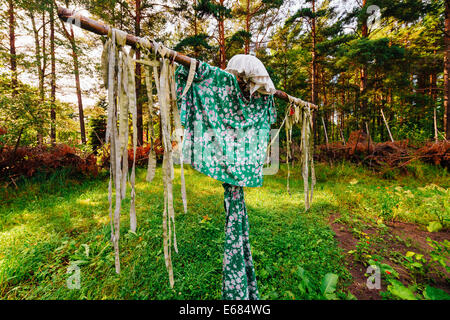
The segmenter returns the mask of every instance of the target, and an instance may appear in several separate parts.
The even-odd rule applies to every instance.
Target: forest
[[[112,225],[111,198],[117,204],[118,193],[111,196],[111,180],[117,165],[110,135],[111,93],[106,85],[102,57],[111,35],[100,36],[77,25],[79,15],[171,49],[183,55],[225,70],[232,56],[253,55],[262,62],[277,89],[318,107],[311,111],[311,157],[315,165],[314,199],[308,208],[305,175],[305,122],[282,128],[287,118],[295,113],[292,103],[275,97],[276,120],[271,129],[279,129],[280,167],[276,175],[265,175],[262,188],[245,188],[245,198],[250,224],[250,241],[260,300],[450,300],[450,82],[450,3],[445,0],[116,0],[0,0],[0,299],[157,299],[211,300],[221,299],[224,221],[221,183],[186,165],[173,168],[173,217],[176,221],[178,248],[167,254],[167,224],[173,223],[169,212],[166,220],[167,193],[166,156],[177,145],[170,129],[171,145],[165,139],[167,120],[175,133],[176,114],[165,120],[158,79],[154,88],[149,86],[148,68],[144,62],[151,55],[139,44],[128,53],[136,61],[132,81],[135,109],[125,116],[126,140],[122,164],[125,190],[131,189],[130,196],[123,196],[118,207],[137,215],[137,229],[131,225],[127,214],[119,215],[120,225]],[[61,19],[59,7],[73,10],[74,20]],[[69,274],[81,276],[76,289],[69,288]],[[148,180],[153,151],[155,155],[155,177]],[[120,245],[111,240],[115,229],[120,233]],[[121,272],[116,268],[120,249]]]

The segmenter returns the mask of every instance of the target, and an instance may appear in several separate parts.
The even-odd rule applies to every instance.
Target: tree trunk
[[[46,36],[47,38],[46,31],[46,23],[47,25],[46,18],[46,11],[43,11],[42,16],[42,34],[43,32],[42,39],[42,70],[41,75],[42,79],[41,84],[41,93],[42,99],[44,102],[45,98],[45,80],[47,63],[46,42]]]
[[[287,73],[288,63],[287,53],[288,47],[288,41],[287,37],[284,37],[285,43],[283,50],[284,51],[283,62],[283,86],[285,91],[288,92],[288,77]]]
[[[76,87],[77,96],[79,113],[80,129],[82,143],[86,145],[86,138],[84,118],[84,112],[83,107],[82,94],[80,82],[79,69],[79,64],[76,44],[72,24],[71,27],[71,32],[69,33],[65,26],[64,22],[61,22],[66,38],[68,39],[71,45],[73,62],[74,64],[74,71]]]
[[[42,67],[41,78],[42,76],[41,83],[41,97],[43,104],[45,101],[45,80],[47,63],[46,42],[46,23],[47,25],[46,18],[46,11],[44,10],[42,14],[42,34],[43,32],[42,39]],[[39,132],[38,137],[38,141],[39,145],[43,145],[43,134]]]
[[[316,77],[317,73],[316,48],[316,26],[315,7],[316,1],[314,0],[312,2],[312,9],[313,17],[311,22],[312,34],[312,49],[311,53],[312,57],[311,64],[311,101],[313,104],[317,104],[317,99],[318,95],[317,88],[317,81]],[[319,133],[316,129],[317,125],[316,116],[316,112],[313,112],[312,122],[313,124],[312,132],[313,130],[313,136]],[[317,136],[317,141],[319,141],[319,136]]]
[[[41,85],[43,81],[41,81],[43,78],[42,71],[41,50],[41,46],[39,40],[39,34],[34,16],[31,12],[30,15],[33,30],[35,45],[35,54],[37,70],[38,71],[39,87],[41,96],[42,98],[42,85]]]
[[[72,57],[74,65],[74,70],[76,89],[78,105],[79,113],[80,129],[81,139],[83,144],[86,144],[86,136],[83,105],[81,87],[80,83],[79,64],[77,49],[74,33],[72,25],[70,25],[70,34],[68,31],[64,23],[61,19],[61,25],[63,30],[66,37],[69,41],[71,46],[72,52]]]
[[[56,67],[55,44],[55,20],[54,7],[53,3],[51,7],[50,18],[50,35],[51,57],[51,110],[50,114],[51,120],[51,129],[50,136],[52,145],[56,143],[56,113],[55,109],[56,95]]]
[[[450,140],[450,104],[449,106],[450,90],[449,76],[450,68],[450,5],[449,1],[445,1],[445,31],[444,40],[445,44],[444,57],[444,124],[445,136],[447,140]]]
[[[365,64],[360,70],[360,105],[361,119],[364,119],[364,117],[367,111],[367,101],[365,96],[367,85],[367,67]],[[362,33],[362,37],[367,39],[368,35],[368,31],[367,18],[365,14],[363,16],[362,27],[361,31]],[[363,10],[367,9],[365,7],[367,3],[367,0],[363,0]],[[361,121],[361,125],[362,127],[362,123]]]
[[[45,50],[41,47],[40,40],[39,31],[37,27],[35,18],[33,12],[30,11],[29,13],[32,25],[33,32],[34,36],[35,46],[36,64],[38,73],[39,86],[40,100],[43,106],[45,99],[44,75],[44,66],[45,61],[43,61],[43,56],[45,56]],[[43,136],[39,129],[38,130],[37,135],[37,139],[38,145],[43,145]],[[45,22],[45,12],[43,15],[43,23]],[[45,24],[44,23],[41,29],[45,30]],[[38,114],[36,118],[39,119],[40,115]],[[45,31],[43,31],[43,32],[45,36]]]
[[[138,145],[143,145],[143,107],[141,97],[141,93],[142,83],[141,81],[142,69],[140,64],[136,64],[135,76],[137,105],[136,104],[137,118],[137,133]],[[141,30],[141,0],[136,0],[136,9],[135,30],[136,36],[140,38]],[[138,47],[136,53],[136,59],[140,60],[141,56],[141,52]]]
[[[327,128],[329,128],[329,118],[330,114],[329,109],[329,104],[327,96],[327,92],[325,83],[326,83],[324,68],[320,68],[320,82],[318,78],[318,88],[320,83],[323,91],[323,110],[325,118],[325,120],[323,116],[322,118],[322,122],[324,122],[326,143],[328,146],[328,133]]]
[[[247,0],[246,17],[246,32],[250,33],[250,0]],[[245,54],[249,54],[250,50],[250,39],[246,37],[245,40],[245,44],[244,51]]]
[[[219,41],[220,52],[219,59],[219,65],[221,69],[225,69],[226,67],[226,58],[225,37],[225,33],[224,18],[223,14],[221,14],[218,20]],[[224,4],[224,0],[220,0],[220,5],[223,6]]]
[[[16,40],[15,31],[15,21],[14,2],[13,0],[9,0],[9,31],[10,53],[10,61],[11,79],[13,94],[14,96],[16,93],[16,89],[18,84],[17,75],[17,60],[16,53],[15,38]]]
[[[78,102],[79,114],[80,125],[81,139],[83,144],[86,144],[86,138],[84,118],[84,114],[82,97],[81,84],[80,86],[79,64],[77,50],[72,25],[71,27],[71,36],[72,54],[74,65],[74,70],[76,86],[77,98]]]
[[[194,35],[196,39],[198,35],[197,17],[198,13],[197,8],[197,0],[194,0]],[[200,53],[199,49],[197,45],[195,45],[193,49],[194,49],[194,58],[198,59]]]

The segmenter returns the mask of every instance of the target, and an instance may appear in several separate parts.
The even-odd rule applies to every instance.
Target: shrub
[[[17,147],[4,146],[0,152],[0,179],[9,179],[9,177],[32,176],[38,172],[50,173],[63,168],[68,168],[74,172],[84,174],[97,175],[98,171],[95,156],[91,154],[85,157],[77,155],[77,149],[64,144],[52,146],[28,147]]]

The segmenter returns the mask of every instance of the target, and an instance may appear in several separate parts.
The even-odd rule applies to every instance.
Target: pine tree
[[[54,3],[51,3],[50,10],[50,39],[51,71],[51,101],[50,122],[51,120],[50,129],[50,138],[53,145],[56,141],[56,112],[55,108],[56,104],[56,63],[55,40],[55,8]]]
[[[317,0],[306,0],[305,2],[310,4],[310,7],[305,7],[301,8],[291,17],[286,22],[287,25],[291,25],[296,23],[300,20],[304,21],[310,36],[310,54],[311,58],[310,67],[310,75],[311,97],[310,101],[314,104],[319,104],[318,95],[319,91],[318,84],[318,58],[317,53],[318,35],[320,31],[317,27],[319,18],[326,16],[329,4],[328,2],[324,2],[325,6],[318,10],[319,4]],[[317,120],[317,115],[315,111],[313,114],[313,134],[318,141]]]
[[[197,59],[207,61],[210,57],[212,47],[208,42],[210,38],[206,33],[206,28],[205,19],[200,18],[199,11],[197,6],[198,0],[189,1],[185,0],[178,0],[176,12],[188,23],[188,26],[184,33],[186,36],[180,39],[174,48],[174,50],[182,52]]]
[[[166,22],[173,17],[179,6],[163,2],[157,2],[149,0],[111,0],[106,2],[103,0],[81,0],[87,6],[91,12],[106,23],[129,33],[139,36],[146,36],[155,40],[160,41],[166,38],[162,31]],[[144,144],[144,103],[146,100],[145,90],[143,90],[142,66],[136,63],[136,82],[137,114],[137,125],[138,145]],[[141,52],[137,47],[136,54],[136,58],[140,60]]]
[[[249,54],[251,45],[252,43],[254,46],[254,52],[258,51],[259,46],[266,36],[268,31],[274,24],[278,22],[278,15],[284,2],[283,0],[237,0],[233,10],[233,16],[238,22],[241,28],[241,29],[234,34],[234,40],[239,40],[244,43],[244,54]]]
[[[444,45],[444,127],[446,139],[450,141],[450,100],[449,102],[450,96],[450,82],[449,78],[450,68],[450,5],[449,1],[445,1],[445,14]]]
[[[70,32],[66,27],[65,23],[61,21],[61,26],[68,41],[70,45],[71,50],[71,54],[73,61],[73,65],[74,75],[76,87],[76,91],[78,104],[79,118],[81,138],[82,144],[87,144],[86,134],[84,114],[83,101],[81,88],[80,73],[79,52],[77,44],[72,25],[70,25]]]
[[[9,32],[10,54],[10,63],[11,77],[13,89],[17,88],[17,64],[16,43],[15,45],[16,40],[15,29],[16,25],[15,16],[15,8],[13,0],[8,0],[9,9],[8,7],[9,23]]]
[[[214,36],[218,44],[219,48],[219,53],[218,64],[221,69],[225,69],[227,60],[226,49],[225,20],[232,18],[231,9],[225,5],[225,0],[198,0],[198,5],[197,3],[196,10],[198,11],[199,17],[212,17],[216,20],[218,29],[217,36]]]

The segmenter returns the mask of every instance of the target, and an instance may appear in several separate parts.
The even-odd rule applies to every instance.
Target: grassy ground
[[[0,299],[220,299],[224,230],[223,189],[220,183],[189,169],[186,173],[189,206],[187,215],[182,212],[181,197],[175,196],[177,235],[179,254],[173,254],[175,278],[175,288],[170,290],[162,249],[162,182],[160,170],[152,184],[144,183],[145,170],[138,170],[137,198],[138,230],[135,234],[128,232],[128,218],[129,199],[125,200],[121,228],[121,251],[122,273],[116,276],[114,269],[114,259],[110,241],[106,175],[90,180],[81,180],[68,177],[61,173],[46,179],[38,178],[20,183],[18,190],[11,188],[0,190]],[[261,299],[323,299],[320,287],[326,273],[334,273],[340,277],[336,297],[342,299],[353,298],[355,275],[347,260],[355,255],[343,247],[335,233],[336,224],[360,234],[370,226],[383,231],[393,221],[411,222],[424,228],[431,222],[440,221],[444,228],[443,237],[447,236],[450,196],[450,179],[447,171],[417,164],[412,168],[414,176],[393,179],[394,175],[382,178],[364,169],[347,164],[317,166],[318,183],[312,210],[304,212],[301,174],[298,167],[291,176],[291,197],[286,191],[286,173],[283,168],[276,176],[266,176],[263,188],[246,188],[246,200],[250,222],[250,237]],[[74,263],[79,264],[81,275],[81,289],[71,291],[66,285],[68,267]],[[173,194],[179,195],[178,179]],[[387,293],[384,298],[398,297]],[[370,255],[370,249],[359,254]],[[364,257],[354,257],[355,261]]]

